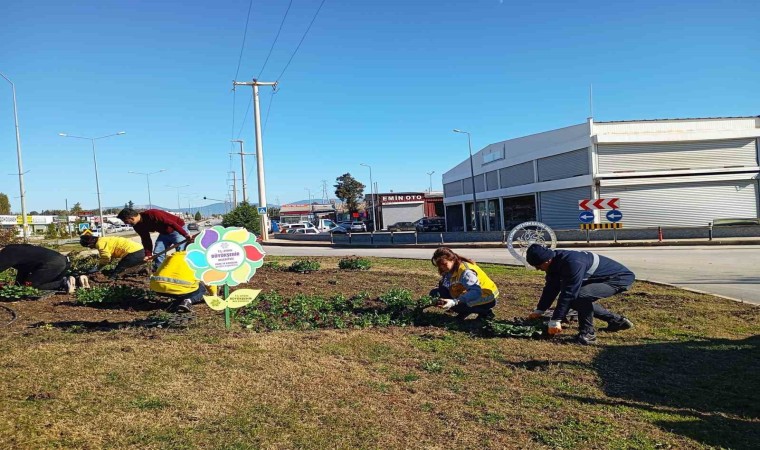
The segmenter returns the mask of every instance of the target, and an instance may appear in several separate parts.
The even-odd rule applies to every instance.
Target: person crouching
[[[431,259],[432,264],[436,266],[441,277],[438,288],[434,289],[430,292],[430,297],[440,297],[436,305],[445,310],[450,310],[457,314],[458,320],[463,320],[472,313],[478,314],[478,319],[490,319],[495,316],[492,310],[496,304],[499,293],[497,286],[479,266],[472,260],[459,255],[447,247],[440,247],[434,253]]]
[[[194,304],[202,303],[207,286],[195,279],[194,272],[185,259],[186,251],[178,251],[166,257],[162,263],[150,278],[150,287],[152,291],[174,300],[167,310],[179,312],[191,312]]]

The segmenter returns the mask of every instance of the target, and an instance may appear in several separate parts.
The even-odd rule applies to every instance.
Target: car
[[[334,234],[347,234],[348,232],[348,230],[342,226],[337,226],[327,231],[327,233]]]
[[[390,231],[395,232],[400,231],[416,231],[416,227],[414,223],[412,222],[397,222],[387,227],[389,232]]]
[[[361,221],[353,221],[355,222],[351,222],[350,229],[351,232],[366,232],[367,230],[366,225]]]
[[[338,222],[337,226],[339,226],[347,230],[350,230],[352,221],[340,221],[342,222]]]
[[[190,231],[198,231],[199,229],[199,227],[197,223],[190,223],[187,225],[187,229]]]
[[[441,217],[425,217],[427,218],[422,218],[415,222],[416,230],[422,232],[445,231],[445,219]]]

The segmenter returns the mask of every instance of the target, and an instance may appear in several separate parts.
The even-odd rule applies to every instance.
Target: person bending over
[[[436,266],[441,276],[438,287],[430,292],[430,297],[439,297],[437,304],[440,308],[457,313],[457,318],[463,320],[472,313],[478,314],[478,319],[490,319],[495,316],[492,310],[496,304],[499,293],[497,286],[479,266],[473,260],[460,256],[447,247],[440,247],[434,253],[431,259],[432,264]]]

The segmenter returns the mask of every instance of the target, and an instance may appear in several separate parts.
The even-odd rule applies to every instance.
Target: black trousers
[[[117,265],[110,273],[111,276],[116,275],[124,271],[129,268],[137,266],[144,263],[145,252],[143,248],[141,250],[130,253],[121,259]]]
[[[606,298],[629,289],[634,280],[625,278],[627,279],[611,279],[603,282],[589,283],[583,285],[580,290],[577,298],[571,302],[570,307],[578,312],[579,329],[580,333],[594,333],[593,320],[595,317],[609,323],[618,323],[622,322],[622,316],[609,311],[597,302],[600,298]]]
[[[23,285],[28,282],[32,287],[43,290],[56,290],[60,288],[65,273],[69,266],[68,259],[64,258],[60,258],[53,261],[49,261],[37,267],[30,271],[23,273],[19,271],[16,277],[16,284]]]
[[[487,313],[496,306],[496,299],[488,303],[471,307],[461,302],[450,309],[457,314],[466,314],[468,315],[473,313],[478,314]],[[452,298],[448,289],[444,287],[440,287],[430,291],[429,296],[441,298]]]

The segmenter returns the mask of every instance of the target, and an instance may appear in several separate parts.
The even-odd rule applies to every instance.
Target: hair
[[[89,247],[97,243],[97,242],[99,238],[95,236],[90,233],[85,233],[80,236],[80,244],[84,247]]]
[[[474,261],[468,258],[462,256],[454,252],[448,247],[440,247],[436,249],[431,259],[431,263],[434,265],[437,265],[437,261],[442,259],[452,261],[454,261],[453,270],[457,270],[460,264],[463,262],[474,264]]]
[[[131,208],[124,208],[118,213],[117,218],[120,220],[124,221],[125,219],[135,217],[139,215],[139,213],[133,209]]]

